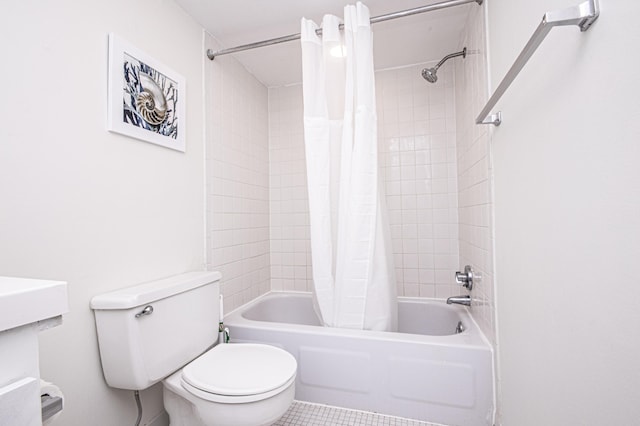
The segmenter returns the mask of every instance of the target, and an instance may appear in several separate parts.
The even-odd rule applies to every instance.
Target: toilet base
[[[164,406],[170,417],[170,426],[268,426],[276,422],[287,410],[293,401],[295,392],[295,382],[278,394],[263,400],[245,403],[225,404],[203,400],[193,395],[184,389],[181,384],[181,371],[178,371],[163,381]]]

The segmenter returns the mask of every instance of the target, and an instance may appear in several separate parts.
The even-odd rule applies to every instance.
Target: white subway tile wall
[[[454,282],[453,275],[458,266],[458,198],[457,193],[455,96],[453,80],[453,66],[440,68],[437,85],[426,82],[420,75],[421,69],[434,64],[428,63],[377,72],[376,79],[380,175],[389,213],[399,295],[443,298],[460,293],[460,289]],[[308,201],[305,166],[303,130],[302,92],[300,85],[269,89],[271,269],[271,285],[273,290],[311,291],[312,275],[309,236]]]
[[[211,270],[219,270],[222,274],[221,292],[224,297],[226,312],[231,310],[270,290],[269,201],[268,90],[229,55],[206,63],[206,102],[207,108],[206,131],[207,197],[207,267]],[[206,46],[215,49],[219,47],[215,39],[207,35]]]
[[[460,48],[466,46],[468,50],[466,59],[457,63],[455,68],[457,120],[457,160],[459,192],[458,197],[459,209],[460,265],[471,264],[480,279],[475,282],[472,294],[473,300],[471,312],[490,342],[495,345],[495,312],[494,293],[492,216],[493,212],[491,187],[490,125],[475,125],[475,118],[484,106],[488,97],[487,85],[486,46],[484,26],[484,7],[470,8]]]
[[[404,296],[445,298],[459,293],[459,289],[453,279],[458,263],[458,235],[455,104],[453,66],[444,65],[438,72],[438,82],[434,85],[421,78],[421,70],[434,63],[425,63],[401,68],[380,71],[376,73],[376,87],[378,122],[379,161],[389,215],[398,289],[398,294]]]
[[[491,341],[495,342],[494,321],[491,182],[488,127],[474,125],[474,119],[487,97],[485,56],[482,8],[472,8],[462,46],[468,46],[468,57],[451,59],[438,72],[438,82],[432,85],[421,78],[420,71],[433,62],[380,71],[376,75],[380,175],[388,209],[399,295],[444,298],[465,292],[454,282],[453,273],[470,263],[483,278],[473,291],[474,303],[472,313]],[[228,311],[269,290],[311,291],[312,277],[303,131],[302,93],[300,85],[266,89],[232,57],[222,57],[208,64],[206,104],[210,106],[207,119],[207,257],[208,267],[223,272],[222,291]],[[206,43],[215,47],[217,42],[209,37]]]
[[[269,89],[269,123],[270,187],[271,289],[278,291],[312,291],[312,277],[309,228],[309,217],[303,127],[302,91],[300,85]]]

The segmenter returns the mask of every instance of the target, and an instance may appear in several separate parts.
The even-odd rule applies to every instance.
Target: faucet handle
[[[465,265],[464,272],[456,271],[455,276],[456,283],[463,285],[463,287],[467,288],[468,290],[472,290],[473,286],[474,273],[470,265]]]

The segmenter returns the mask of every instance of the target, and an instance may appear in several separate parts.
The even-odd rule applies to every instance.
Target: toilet
[[[162,380],[165,408],[170,418],[170,426],[248,426],[271,425],[281,417],[293,402],[297,367],[296,359],[284,350],[270,345],[243,343],[216,344],[218,335],[220,273],[216,272],[191,272],[95,296],[90,306],[94,310],[103,374],[108,385],[118,389],[143,390]]]

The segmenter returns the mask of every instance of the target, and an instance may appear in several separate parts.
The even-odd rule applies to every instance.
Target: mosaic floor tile
[[[442,426],[442,425],[414,420],[361,411],[299,401],[294,402],[284,416],[277,421],[274,426]]]

